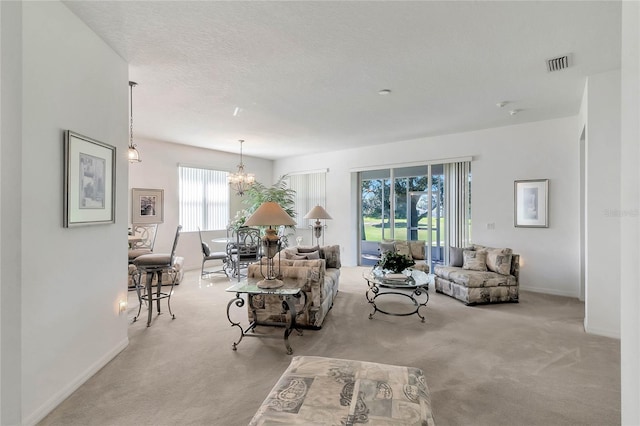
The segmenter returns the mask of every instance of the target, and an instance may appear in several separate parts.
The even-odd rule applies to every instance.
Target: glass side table
[[[298,314],[296,313],[295,300],[304,297],[304,306],[307,302],[307,298],[306,293],[302,291],[297,281],[285,278],[283,287],[270,289],[265,289],[257,287],[258,278],[249,278],[241,281],[226,289],[227,292],[235,293],[235,297],[227,304],[227,317],[232,327],[238,327],[240,330],[240,338],[232,344],[232,349],[236,351],[238,345],[244,337],[256,337],[273,338],[279,336],[260,334],[255,334],[254,329],[259,325],[279,325],[285,327],[284,336],[284,343],[289,355],[294,352],[288,341],[289,336],[294,329],[302,336],[302,330],[296,327],[296,318]],[[275,295],[282,301],[283,313],[285,313],[287,319],[285,323],[277,324],[272,323],[264,324],[257,321],[257,314],[255,305],[253,302],[254,296]],[[238,322],[232,320],[230,314],[230,310],[233,305],[237,307],[242,308],[245,304],[245,300],[242,296],[243,294],[247,295],[247,303],[253,314],[253,320],[246,329]]]

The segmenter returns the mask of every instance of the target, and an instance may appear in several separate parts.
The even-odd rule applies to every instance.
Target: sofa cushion
[[[304,253],[304,256],[302,253],[299,255],[303,255],[306,259],[314,260],[312,259],[320,259],[319,251],[311,251],[313,252]]]
[[[332,303],[333,297],[327,298],[326,296],[335,294],[337,290],[337,280],[327,279],[325,273],[325,259],[309,260],[295,260],[281,259],[281,264],[275,266],[278,276],[294,280],[306,294],[306,298],[302,298],[295,304],[305,303],[295,308],[300,316],[297,319],[298,325],[320,327],[328,310],[322,310],[323,303]],[[259,321],[271,321],[282,322],[287,320],[282,310],[282,301],[278,295],[261,295],[254,298],[254,306]],[[249,264],[247,274],[249,278],[261,278],[260,263]],[[253,321],[253,310],[248,306],[249,317]]]
[[[391,241],[383,241],[385,242],[380,242],[379,245],[380,255],[382,256],[388,252],[394,252],[395,250],[395,242]]]
[[[487,253],[486,251],[468,250],[463,250],[463,269],[467,270],[480,271],[487,271],[487,267],[486,263]]]
[[[395,251],[400,254],[407,256],[409,259],[413,259],[410,247],[408,241],[396,241],[395,244]]]
[[[434,269],[436,276],[447,280],[459,285],[471,288],[506,286],[513,286],[517,284],[516,277],[509,275],[502,275],[494,272],[486,271],[477,271],[467,270],[456,267],[438,265]]]
[[[337,268],[337,269],[341,268],[340,251],[340,245],[331,245],[329,246],[324,246],[320,248],[320,258],[325,259],[326,263],[326,268]]]
[[[322,264],[324,261],[323,259],[313,260],[307,260],[306,258],[302,259],[289,259],[283,258],[279,260],[281,266],[305,266],[312,265],[314,266]],[[267,263],[267,258],[263,256],[260,259],[260,263],[265,264]],[[278,263],[278,259],[276,255],[274,258],[274,264],[277,268]]]
[[[411,268],[413,269],[422,271],[426,273],[429,273],[430,268],[426,261],[420,260],[418,260]]]
[[[414,260],[425,260],[425,241],[421,240],[414,240],[412,241],[408,241],[409,246],[411,255]]]
[[[293,248],[287,248],[282,250],[278,253],[281,257],[281,259],[293,259],[293,256],[299,256],[295,247]]]
[[[463,255],[463,250],[472,250],[472,248],[454,247],[450,247],[449,258],[449,266],[458,267],[462,267],[464,262]]]
[[[325,281],[330,281],[332,285],[331,286],[332,290],[335,286],[339,281],[340,273],[340,269],[334,268],[330,268],[325,271]]]
[[[496,272],[503,275],[510,275],[512,252],[511,248],[493,248],[487,247],[482,250],[487,252],[487,257],[486,261],[488,271]]]
[[[295,251],[296,250],[298,254],[308,253],[316,251],[319,251],[320,247],[318,246],[299,246],[295,247]]]

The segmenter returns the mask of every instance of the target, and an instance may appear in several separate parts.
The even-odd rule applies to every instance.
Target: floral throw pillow
[[[490,248],[488,247],[484,249],[487,253],[487,257],[486,261],[488,270],[494,272],[504,275],[510,275],[511,262],[512,256],[512,250],[509,248]]]
[[[407,241],[396,241],[395,244],[395,249],[398,254],[401,254],[408,257],[409,259],[413,259],[409,244]]]
[[[469,270],[480,271],[487,271],[486,259],[487,259],[487,251],[465,250],[463,252],[463,269]]]
[[[319,251],[314,251],[310,252],[304,253],[304,257],[307,259],[320,259]]]
[[[332,245],[330,246],[325,246],[320,249],[320,258],[326,259],[326,267],[329,268],[337,268],[337,269],[341,268],[340,251],[340,245]]]

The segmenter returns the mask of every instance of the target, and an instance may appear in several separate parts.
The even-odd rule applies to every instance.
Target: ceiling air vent
[[[559,71],[569,67],[570,65],[570,54],[550,59],[547,60],[547,71],[550,72]]]

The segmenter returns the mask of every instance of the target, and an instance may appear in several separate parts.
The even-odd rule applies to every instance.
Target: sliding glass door
[[[392,239],[392,235],[390,209],[391,203],[390,199],[391,185],[389,170],[376,170],[368,172],[362,172],[359,177],[361,193],[360,212],[360,229],[361,239],[360,244],[361,260],[361,264],[366,265],[372,265],[377,262],[378,252],[378,244],[385,239]]]
[[[446,216],[445,203],[444,166],[440,164],[367,171],[359,173],[361,192],[361,222],[360,265],[374,265],[378,257],[378,243],[386,239],[417,241],[424,241],[430,265],[443,262],[444,258]]]

